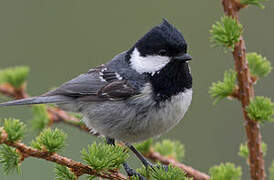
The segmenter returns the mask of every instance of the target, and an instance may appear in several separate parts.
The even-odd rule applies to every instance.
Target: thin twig
[[[239,95],[240,91],[239,93],[239,88],[237,85],[236,87],[233,92],[233,93],[228,96],[230,98],[234,98],[240,100],[240,93]]]
[[[21,99],[26,98],[29,96],[26,93],[25,88],[26,90],[26,83],[20,88],[18,89],[14,88],[14,87],[7,83],[5,83],[0,85],[0,93],[1,93],[6,96],[16,99]]]
[[[22,161],[26,158],[30,157],[34,157],[39,159],[43,159],[49,161],[65,166],[71,169],[72,172],[78,177],[84,174],[100,177],[108,179],[117,180],[126,180],[127,178],[122,174],[116,171],[106,171],[108,172],[102,171],[94,170],[90,167],[81,163],[55,153],[50,153],[46,151],[43,151],[35,149],[24,144],[19,142],[11,142],[7,140],[8,135],[7,134],[3,129],[4,128],[0,127],[1,131],[1,138],[0,144],[2,143],[12,147],[16,148],[18,153],[20,153],[21,157],[21,161]]]
[[[172,165],[181,169],[185,172],[188,177],[193,177],[194,179],[195,180],[208,180],[210,179],[209,175],[208,175],[204,173],[194,169],[191,167],[181,163],[171,158],[165,157],[161,155],[157,152],[153,151],[153,149],[151,149],[149,153],[145,155],[148,158],[154,161],[158,161],[162,163],[167,165],[172,164]]]
[[[249,160],[251,179],[254,180],[265,180],[265,171],[263,155],[261,145],[262,142],[261,137],[260,128],[259,124],[255,121],[249,118],[247,114],[246,109],[250,102],[250,99],[254,97],[253,81],[250,74],[247,60],[246,59],[246,52],[245,41],[241,35],[239,42],[235,44],[235,49],[234,47],[233,55],[235,63],[235,68],[237,72],[237,76],[239,89],[239,99],[242,104],[242,109],[245,121],[245,128],[248,141],[249,155]],[[245,7],[241,5],[239,0],[222,0],[223,5],[225,14],[234,18],[239,22],[239,16],[238,14],[241,8]]]
[[[81,123],[79,119],[75,117],[70,115],[64,111],[59,108],[55,107],[47,107],[47,109],[51,122],[52,123],[56,123],[63,122],[78,128],[81,130],[88,132],[92,131],[88,128],[82,123]]]

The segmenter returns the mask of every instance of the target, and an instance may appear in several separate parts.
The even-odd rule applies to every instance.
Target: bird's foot
[[[156,167],[158,169],[163,168],[167,173],[168,169],[168,165],[160,164],[154,164],[152,163],[148,160],[144,158],[142,161],[143,165],[147,168],[152,168],[150,169],[155,170]]]
[[[158,164],[157,165],[150,163],[150,165],[149,165],[152,170],[155,170],[156,167],[158,169],[163,168],[167,173],[168,169],[168,165]]]
[[[138,177],[139,179],[140,180],[146,180],[146,178],[141,175],[141,174],[137,172],[133,169],[126,163],[123,163],[123,166],[126,172],[129,177],[134,176]]]
[[[142,164],[147,168],[149,167],[153,170],[155,170],[155,168],[159,168],[158,169],[162,167],[163,168],[164,168],[167,173],[168,169],[168,166],[166,165],[153,164],[148,160],[133,146],[129,144],[126,144],[131,151],[136,155],[139,160],[141,160]]]
[[[141,174],[137,172],[133,169],[125,162],[123,164],[124,169],[129,177],[135,176],[139,178],[139,180],[146,180],[146,178],[141,175]],[[115,146],[115,140],[111,138],[106,138],[106,142],[107,144]]]

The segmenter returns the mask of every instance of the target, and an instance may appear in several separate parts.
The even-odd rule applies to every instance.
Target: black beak
[[[184,61],[185,62],[190,60],[193,58],[188,54],[182,54],[184,55],[174,57],[173,59],[175,60]]]

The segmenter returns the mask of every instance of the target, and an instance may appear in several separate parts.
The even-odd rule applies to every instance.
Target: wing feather
[[[110,71],[103,65],[96,68],[89,70],[88,73],[82,74],[72,80],[65,83],[58,88],[47,93],[42,96],[62,95],[72,97],[80,101],[96,101],[115,100],[119,100],[131,97],[132,96],[138,94],[138,92],[125,80],[116,72]]]

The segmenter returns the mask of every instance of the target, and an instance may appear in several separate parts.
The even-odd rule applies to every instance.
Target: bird
[[[138,142],[154,137],[158,137],[172,129],[183,118],[191,103],[192,97],[192,77],[189,62],[192,58],[187,52],[187,44],[181,32],[178,30],[165,19],[161,23],[155,26],[136,42],[131,48],[117,55],[109,62],[93,68],[69,81],[64,83],[59,87],[39,96],[18,100],[1,103],[0,106],[30,105],[35,104],[43,104],[52,103],[67,111],[75,112],[83,114],[83,121],[87,127],[92,129],[107,139],[107,143],[114,145],[116,140],[124,143],[133,151],[146,167],[153,165],[137,151],[132,144]],[[138,175],[141,179],[145,179],[125,163],[124,167],[129,176]]]

